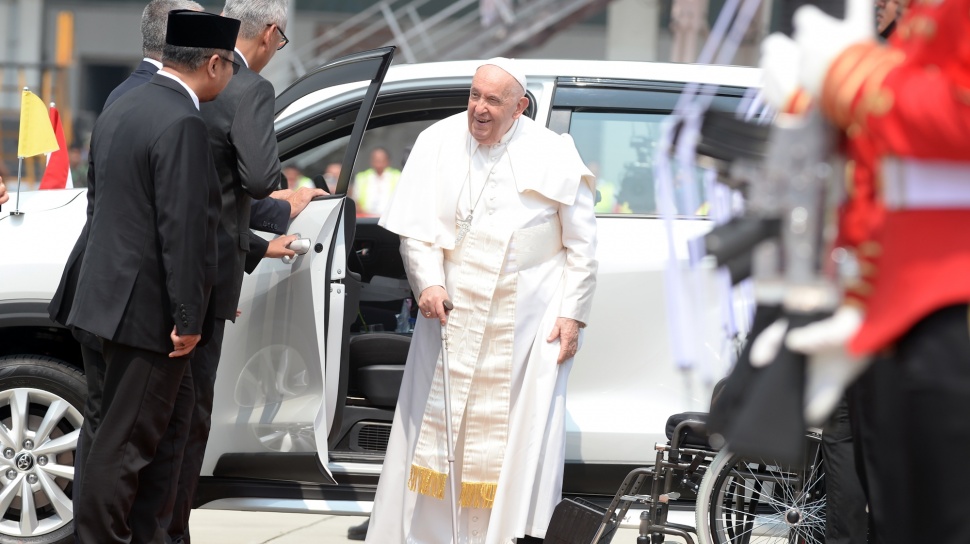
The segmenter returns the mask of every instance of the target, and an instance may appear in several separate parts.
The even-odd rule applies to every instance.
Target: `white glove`
[[[794,40],[780,33],[775,33],[768,36],[761,44],[761,57],[759,65],[763,72],[763,87],[762,92],[766,102],[779,112],[783,112],[789,101],[799,87],[799,70],[801,59],[801,52]]]
[[[832,317],[789,331],[785,341],[786,347],[792,351],[803,353],[809,356],[806,369],[805,404],[805,415],[806,423],[811,426],[819,426],[827,419],[842,397],[845,390],[871,362],[868,358],[852,356],[846,351],[846,345],[862,325],[863,315],[857,307],[843,306],[838,309]]]
[[[751,365],[756,368],[761,368],[766,366],[774,361],[777,355],[788,328],[788,319],[779,319],[764,329],[754,340],[749,356],[749,360]]]
[[[872,0],[848,0],[846,7],[846,18],[842,20],[829,16],[813,5],[803,6],[796,11],[793,18],[794,32],[794,39],[801,53],[800,76],[800,85],[815,98],[820,96],[825,77],[832,63],[839,54],[855,43],[875,39],[875,22]]]

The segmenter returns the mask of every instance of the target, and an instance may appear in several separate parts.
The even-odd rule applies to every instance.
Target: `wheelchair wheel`
[[[701,544],[759,544],[763,543],[824,544],[825,522],[825,503],[824,466],[822,456],[820,435],[811,432],[807,437],[804,467],[781,466],[772,461],[742,457],[725,450],[719,452],[705,474],[698,492],[696,507],[696,529]]]

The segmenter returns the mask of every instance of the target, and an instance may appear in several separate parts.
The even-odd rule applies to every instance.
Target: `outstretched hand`
[[[288,248],[287,246],[298,238],[297,235],[285,235],[273,239],[269,243],[264,257],[269,258],[292,257],[296,255],[294,251]]]
[[[579,321],[569,318],[559,317],[546,341],[550,343],[558,339],[560,340],[560,351],[557,364],[561,364],[574,357],[578,350],[578,344],[579,332],[581,325]]]
[[[275,191],[269,197],[281,200],[285,200],[291,205],[290,219],[294,218],[302,212],[313,198],[326,195],[327,194],[323,189],[315,188],[302,187],[295,190],[286,189]]]

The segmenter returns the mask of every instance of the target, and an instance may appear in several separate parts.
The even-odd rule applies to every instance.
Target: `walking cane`
[[[443,377],[446,426],[447,442],[447,452],[449,468],[448,478],[452,496],[451,505],[453,537],[453,544],[458,544],[458,508],[457,481],[454,468],[455,464],[454,444],[455,440],[452,428],[452,416],[450,390],[450,380],[448,358],[448,342],[446,325],[441,325]],[[446,313],[454,309],[451,301],[446,299],[443,303]]]

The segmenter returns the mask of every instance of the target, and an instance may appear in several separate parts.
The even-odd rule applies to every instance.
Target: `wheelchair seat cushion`
[[[685,412],[671,415],[666,422],[665,433],[668,440],[672,440],[674,431],[678,424],[686,420],[690,420],[699,421],[706,424],[708,417],[708,413],[702,412]],[[680,445],[702,448],[711,448],[706,433],[700,433],[694,430],[689,427],[685,427],[686,431],[686,437],[681,440]]]

